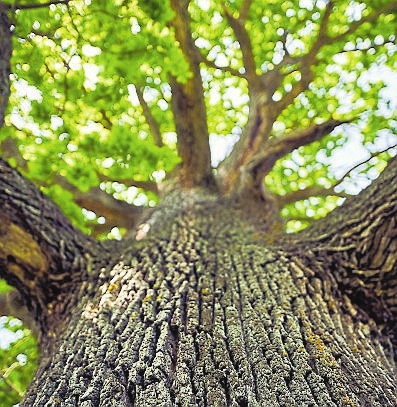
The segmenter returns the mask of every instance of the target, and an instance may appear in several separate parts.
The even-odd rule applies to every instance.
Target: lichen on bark
[[[269,246],[242,221],[236,211],[214,201],[190,204],[190,206],[171,217],[166,227],[150,233],[142,240],[131,244],[121,253],[117,265],[96,272],[90,281],[84,281],[76,295],[79,300],[59,338],[55,350],[43,361],[23,405],[30,406],[276,406],[393,406],[397,403],[393,360],[385,349],[375,322],[357,314],[344,296],[330,270],[322,267],[320,259],[309,259],[276,246]]]

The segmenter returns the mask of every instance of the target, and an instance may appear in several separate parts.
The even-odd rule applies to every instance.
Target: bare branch
[[[245,76],[247,80],[249,87],[252,91],[256,90],[259,91],[260,87],[259,77],[256,72],[256,67],[254,55],[250,38],[243,21],[237,18],[233,17],[232,13],[223,2],[222,7],[226,18],[232,28],[238,42],[239,42],[243,57],[243,62],[246,72]]]
[[[155,141],[156,145],[160,147],[163,146],[162,136],[161,134],[160,127],[158,123],[154,117],[147,103],[144,98],[142,90],[139,86],[135,86],[136,93],[144,114],[147,124],[148,124]]]
[[[279,205],[281,206],[301,200],[306,199],[313,196],[336,196],[346,198],[348,198],[352,196],[343,191],[338,192],[333,189],[341,184],[353,171],[369,161],[374,158],[395,148],[397,148],[397,144],[373,153],[366,159],[358,163],[351,168],[336,182],[329,188],[326,188],[316,185],[306,188],[302,190],[293,191],[283,196],[279,196],[277,199]]]
[[[230,73],[233,76],[244,78],[246,77],[245,73],[241,73],[239,70],[232,68],[228,66],[221,67],[215,64],[215,62],[210,60],[205,56],[201,53],[199,49],[197,49],[197,52],[199,56],[200,61],[209,67],[214,69],[218,69],[222,71]]]
[[[97,172],[98,179],[102,182],[117,182],[124,185],[143,189],[147,191],[153,192],[157,194],[159,193],[157,183],[149,180],[147,181],[139,181],[134,179],[128,178],[117,178],[111,177],[101,173]]]
[[[266,150],[260,152],[247,164],[248,170],[252,173],[255,180],[260,183],[265,175],[272,169],[276,161],[291,152],[298,147],[309,144],[322,138],[327,135],[339,125],[351,122],[353,120],[343,120],[343,121],[331,119],[326,122],[319,125],[315,125],[306,129],[294,132],[292,132],[281,138],[269,140],[266,146]]]
[[[279,196],[277,199],[279,206],[283,206],[297,201],[306,199],[313,196],[337,196],[339,197],[348,198],[352,196],[343,191],[336,192],[334,188],[339,185],[356,169],[362,165],[368,162],[373,158],[378,156],[392,149],[397,147],[397,144],[377,152],[372,153],[369,158],[356,164],[350,169],[336,182],[329,188],[326,188],[316,185],[306,188],[302,190],[293,191],[283,196]]]
[[[145,209],[144,207],[138,207],[116,199],[111,195],[97,187],[93,188],[86,192],[82,192],[76,187],[68,182],[65,178],[60,175],[57,175],[54,180],[58,184],[68,191],[72,192],[74,196],[74,200],[78,205],[94,212],[99,216],[105,217],[108,230],[115,226],[119,226],[128,229],[133,229],[140,216],[142,215]]]
[[[334,187],[338,186],[339,185],[356,169],[362,165],[368,162],[373,158],[378,156],[392,149],[397,147],[397,144],[377,152],[375,152],[370,154],[370,157],[360,162],[355,165],[344,174],[333,186]]]
[[[293,191],[283,196],[279,196],[277,200],[279,205],[282,206],[302,200],[315,196],[336,196],[346,198],[352,196],[344,192],[338,192],[334,191],[334,186],[327,188],[322,187],[317,185],[314,185],[301,190]]]

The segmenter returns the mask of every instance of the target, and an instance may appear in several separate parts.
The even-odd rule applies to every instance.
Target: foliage
[[[0,392],[1,402],[3,406],[10,406],[16,404],[23,395],[32,378],[37,365],[37,345],[34,337],[28,329],[24,328],[21,321],[13,318],[0,317],[0,328],[4,334],[5,330],[13,333],[13,341],[5,348],[0,348]]]
[[[30,330],[25,327],[19,319],[5,316],[0,316],[0,402],[2,406],[11,406],[19,402],[32,378],[37,365],[38,354],[36,341]],[[4,281],[0,281],[0,295],[12,291],[11,287],[7,286]]]
[[[23,9],[23,5],[40,5],[40,1],[18,1],[19,7],[10,11],[13,25],[12,95],[10,99],[6,126],[0,130],[0,141],[10,160],[57,202],[76,225],[87,233],[101,222],[101,213],[94,214],[94,223],[74,200],[76,194],[83,194],[100,185],[103,192],[134,203],[147,205],[156,201],[152,191],[139,189],[140,198],[145,193],[147,199],[137,199],[137,183],[159,181],[180,162],[176,147],[177,137],[171,103],[172,98],[170,75],[183,84],[192,77],[186,55],[182,52],[171,24],[176,15],[168,2],[153,0],[78,0],[42,7]],[[266,185],[276,194],[284,198],[300,191],[309,191],[303,199],[287,201],[282,211],[291,232],[306,225],[313,219],[323,216],[341,202],[346,193],[356,193],[381,171],[393,151],[386,148],[397,143],[396,100],[394,96],[397,73],[396,41],[397,21],[395,12],[378,13],[376,20],[369,17],[393,3],[383,0],[333,1],[326,34],[333,39],[319,48],[310,62],[311,83],[284,108],[274,122],[271,137],[277,139],[298,129],[325,122],[331,118],[354,121],[339,128],[319,141],[303,146],[280,159],[265,179]],[[249,8],[247,0],[228,0],[224,3],[196,0],[189,5],[192,35],[202,62],[200,66],[207,110],[208,129],[216,150],[222,144],[214,140],[226,139],[229,145],[241,135],[248,119],[250,96],[245,74],[244,44],[240,44],[224,10],[235,18],[244,12],[244,26],[249,34],[257,75],[279,70],[283,75],[283,82],[271,95],[274,104],[288,97],[302,81],[301,62],[307,56],[318,38],[329,4],[328,0],[266,1],[254,0]],[[26,352],[33,339],[23,336],[2,357],[2,371],[13,365],[19,352]],[[19,390],[27,384],[20,372],[31,369],[36,354],[31,350],[25,367],[17,366],[8,377]],[[18,154],[10,155],[4,146],[8,139],[14,140]],[[7,392],[0,392],[0,405],[15,402]],[[271,89],[271,74],[262,85]],[[9,320],[4,326],[19,330]],[[318,195],[310,196],[310,190],[315,190]]]

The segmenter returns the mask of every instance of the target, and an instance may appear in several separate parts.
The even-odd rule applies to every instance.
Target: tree
[[[0,116],[2,159],[0,163],[0,275],[17,289],[38,330],[42,357],[22,406],[396,406],[396,327],[397,243],[396,236],[397,164],[391,144],[396,130],[394,99],[387,96],[386,75],[393,75],[396,67],[396,1],[268,1],[243,0],[214,3],[202,1],[61,1],[45,3],[0,2]],[[354,137],[354,132],[360,134],[368,155],[338,178],[330,165],[338,149]],[[373,180],[386,167],[382,174],[357,196],[349,196],[345,182],[356,170]],[[216,164],[209,140],[224,140],[237,139],[229,154]],[[310,225],[298,233],[285,234],[285,222],[291,231]],[[346,197],[345,202],[322,219]]]

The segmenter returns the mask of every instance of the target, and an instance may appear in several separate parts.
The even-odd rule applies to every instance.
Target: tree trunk
[[[134,238],[114,257],[118,260],[101,269],[93,269],[67,300],[72,305],[60,317],[56,344],[44,354],[23,406],[118,406],[289,406],[397,406],[395,367],[390,341],[383,333],[383,327],[349,299],[349,293],[335,276],[336,272],[324,251],[317,255],[309,248],[301,249],[298,242],[293,240],[270,244],[268,238],[241,221],[241,215],[220,199],[208,199],[190,204],[184,199],[184,209],[167,204],[142,225],[137,242]]]

